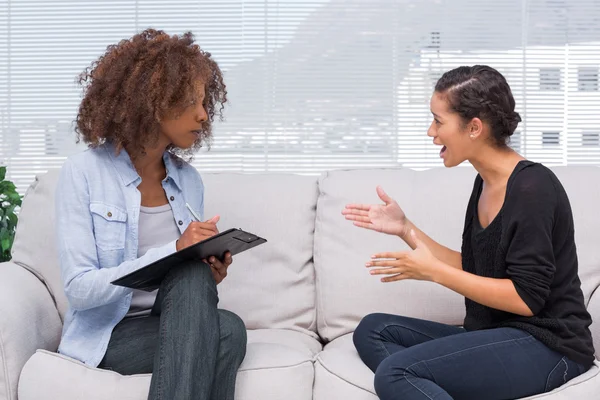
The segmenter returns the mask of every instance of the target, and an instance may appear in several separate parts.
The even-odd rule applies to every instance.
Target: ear
[[[470,138],[472,139],[476,139],[483,134],[483,123],[480,118],[474,117],[470,122],[467,127],[467,134],[468,132]]]

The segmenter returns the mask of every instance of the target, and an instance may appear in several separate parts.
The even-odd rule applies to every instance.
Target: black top
[[[534,317],[525,317],[491,308],[466,299],[466,315],[464,326],[468,331],[500,327],[514,327],[527,332],[552,349],[587,368],[593,364],[594,350],[590,330],[591,318],[585,307],[578,271],[578,263],[574,238],[574,226],[572,212],[567,195],[559,180],[550,170],[542,165],[528,161],[520,161],[508,180],[504,203],[496,218],[483,230],[478,217],[478,202],[483,186],[482,177],[477,175],[467,210],[462,245],[462,265],[464,270],[479,276],[512,280],[517,292],[533,313]]]

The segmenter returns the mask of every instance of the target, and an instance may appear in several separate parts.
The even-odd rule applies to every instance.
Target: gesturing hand
[[[342,213],[347,220],[354,221],[354,225],[364,228],[392,235],[397,235],[403,238],[407,233],[407,219],[405,214],[396,201],[389,197],[379,185],[376,190],[379,197],[385,204],[377,204],[373,205],[363,204],[348,204]]]
[[[387,275],[380,280],[383,282],[390,282],[408,279],[434,281],[436,274],[442,267],[442,263],[431,252],[424,242],[417,238],[415,233],[412,229],[410,234],[417,247],[413,250],[402,252],[391,252],[379,253],[373,256],[371,261],[367,262],[366,266],[373,269],[369,272],[373,275]]]

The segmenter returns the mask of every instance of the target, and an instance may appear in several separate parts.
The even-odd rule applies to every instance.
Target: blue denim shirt
[[[137,259],[138,245],[138,223],[142,196],[136,187],[142,182],[125,150],[116,155],[114,145],[106,144],[95,149],[90,149],[69,158],[62,167],[56,193],[56,218],[59,258],[64,289],[69,305],[65,319],[59,352],[96,368],[104,356],[113,328],[126,314],[130,306],[132,295],[131,289],[113,285],[109,282],[176,251],[176,241],[150,250],[143,256]],[[185,206],[186,202],[203,218],[203,183],[196,169],[168,152],[163,157],[167,172],[162,184],[181,234],[192,220],[192,216]]]

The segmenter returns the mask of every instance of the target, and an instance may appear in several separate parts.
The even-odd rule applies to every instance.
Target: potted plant
[[[0,169],[0,262],[9,261],[11,258],[11,250],[14,239],[18,218],[15,209],[21,206],[22,198],[17,192],[14,183],[5,179],[6,171],[6,167],[2,166]]]

